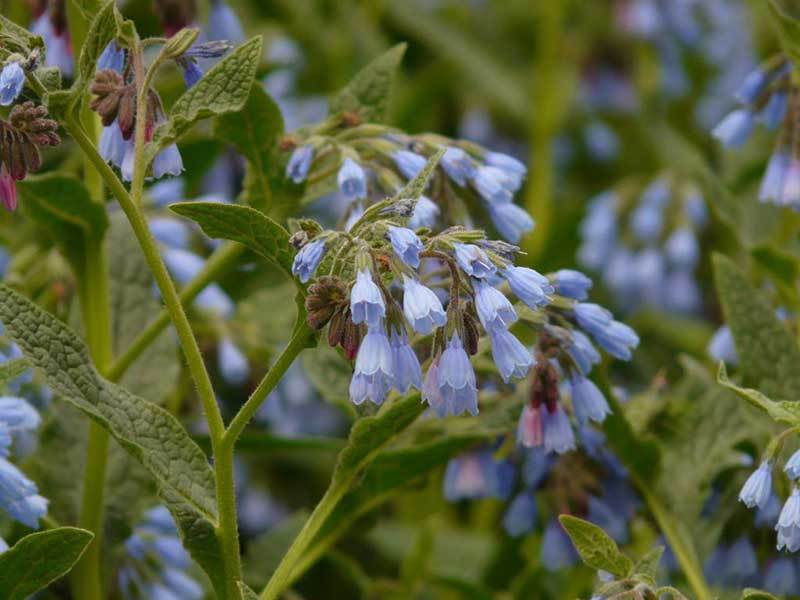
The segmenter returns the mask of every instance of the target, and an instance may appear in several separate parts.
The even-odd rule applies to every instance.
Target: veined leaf
[[[18,344],[28,359],[46,375],[49,384],[56,394],[69,401],[109,431],[122,446],[142,463],[160,485],[168,488],[212,522],[216,519],[213,474],[203,453],[176,419],[163,409],[101,378],[90,361],[87,350],[81,340],[65,325],[27,299],[5,286],[0,286],[0,317],[8,333]]]
[[[175,141],[199,120],[241,110],[247,102],[261,55],[262,37],[257,35],[241,45],[214,66],[195,84],[181,95],[171,109],[169,119],[156,130],[153,141],[148,148],[148,155],[152,158],[159,149]]]
[[[241,243],[279,267],[292,278],[291,270],[293,258],[293,252],[289,243],[289,234],[283,227],[259,211],[246,206],[207,202],[188,202],[169,205],[170,209],[178,214],[196,221],[209,237],[227,239]]]
[[[721,385],[734,392],[754,406],[766,412],[773,420],[795,426],[800,425],[800,404],[795,401],[774,401],[769,398],[757,390],[753,389],[740,387],[731,382],[727,375],[725,364],[722,361],[719,366],[717,380]]]
[[[92,533],[82,529],[70,527],[62,527],[34,533],[22,538],[11,548],[0,555],[0,596],[5,600],[23,600],[69,572],[81,556],[93,538]]]
[[[278,174],[276,170],[278,142],[284,130],[283,119],[279,108],[259,83],[253,83],[247,101],[241,110],[223,115],[216,119],[214,127],[214,136],[230,144],[246,157],[248,164],[243,193],[245,203],[272,214],[273,202],[270,179]]]
[[[626,577],[631,574],[633,567],[631,560],[619,550],[616,543],[599,527],[587,521],[568,515],[560,515],[559,519],[585,564],[597,570],[604,570],[618,577]]]
[[[645,554],[635,565],[634,572],[638,575],[648,577],[654,586],[655,584],[658,573],[658,569],[665,547],[660,545],[655,547]]]
[[[358,73],[330,102],[330,113],[349,112],[354,112],[359,114],[365,122],[380,122],[385,120],[395,75],[406,49],[406,44],[402,43],[395,46],[371,62]]]
[[[0,389],[4,388],[17,377],[23,374],[30,366],[28,362],[24,359],[13,359],[0,364]]]
[[[774,309],[761,292],[755,289],[735,264],[723,255],[715,255],[714,260],[715,283],[727,323],[731,328],[745,381],[770,396],[785,400],[795,400],[800,397],[800,351],[795,340],[788,330],[776,317]]]

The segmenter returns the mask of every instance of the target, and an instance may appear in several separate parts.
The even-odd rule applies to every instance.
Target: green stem
[[[304,320],[297,327],[293,336],[289,343],[277,360],[230,423],[224,435],[219,450],[232,452],[236,441],[246,426],[255,414],[267,396],[275,387],[298,355],[306,346],[313,332]]]
[[[221,274],[227,271],[245,251],[246,247],[235,242],[229,242],[222,246],[210,256],[203,268],[181,291],[179,297],[183,306],[188,306],[210,283],[219,278]],[[106,375],[110,381],[119,381],[127,370],[141,355],[166,327],[170,322],[170,313],[163,308],[155,319],[144,329],[124,352],[113,362]]]
[[[634,476],[634,481],[638,488],[675,556],[687,580],[695,595],[697,600],[711,600],[712,596],[704,577],[702,568],[692,547],[686,543],[685,538],[678,529],[677,525],[659,499],[650,489],[647,485],[643,484]]]

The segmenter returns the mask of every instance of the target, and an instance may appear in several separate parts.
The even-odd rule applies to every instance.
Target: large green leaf
[[[745,388],[736,385],[728,379],[726,368],[724,363],[720,363],[717,380],[722,386],[734,392],[742,398],[754,406],[767,413],[774,421],[791,425],[792,426],[800,426],[800,403],[793,401],[774,401],[755,389]]]
[[[92,201],[84,184],[76,178],[57,173],[50,173],[38,176],[30,176],[17,184],[23,207],[27,214],[46,228],[50,235],[70,262],[71,266],[78,274],[82,272],[87,240],[91,238],[101,239],[108,225],[108,221],[104,207]]]
[[[262,40],[261,36],[256,36],[241,45],[210,69],[200,80],[187,90],[177,99],[170,112],[169,119],[156,130],[152,146],[148,152],[152,157],[161,148],[175,141],[192,127],[199,120],[242,110],[247,101],[261,56]]]
[[[330,113],[347,112],[358,113],[364,122],[381,122],[385,120],[390,98],[392,86],[396,73],[406,49],[406,44],[402,43],[395,46],[371,62],[358,73],[336,96],[330,100]]]
[[[631,560],[619,550],[616,543],[597,525],[569,515],[560,515],[559,520],[572,541],[583,561],[589,566],[598,570],[604,570],[618,577],[626,577],[630,575],[633,568]]]
[[[5,286],[0,286],[0,317],[9,335],[16,341],[30,361],[44,373],[53,391],[74,405],[108,430],[117,441],[143,464],[160,485],[168,488],[210,520],[216,520],[213,474],[204,454],[176,419],[163,409],[101,378],[90,361],[86,347],[68,327],[28,300]]]
[[[264,258],[278,266],[291,277],[291,271],[293,259],[293,251],[289,243],[289,234],[283,227],[259,211],[246,206],[207,202],[187,202],[170,205],[171,210],[198,223],[209,237],[226,239],[238,242],[246,246]]]
[[[776,316],[774,309],[762,293],[754,288],[745,276],[731,260],[721,255],[714,255],[714,272],[717,291],[727,323],[731,328],[745,381],[769,396],[784,400],[795,400],[800,397],[800,351],[795,340],[789,331]]]
[[[55,529],[34,533],[22,538],[11,548],[0,555],[0,598],[7,600],[23,600],[69,572],[81,556],[93,538],[92,533],[82,529],[70,527],[61,527]]]
[[[276,168],[279,139],[284,130],[283,119],[279,108],[259,83],[254,83],[250,91],[247,101],[241,110],[223,115],[216,119],[214,129],[214,136],[230,144],[246,157],[248,166],[244,182],[243,197],[246,203],[268,213],[273,214],[273,198],[270,179],[278,175]]]

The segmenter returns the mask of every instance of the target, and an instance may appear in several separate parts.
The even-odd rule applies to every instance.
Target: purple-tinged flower
[[[487,277],[495,272],[496,268],[484,251],[478,245],[457,243],[454,246],[456,260],[460,268],[469,276],[474,277],[479,279]]]
[[[745,142],[752,132],[754,124],[754,115],[749,109],[741,108],[731,112],[713,129],[712,134],[715,137],[726,147],[734,147],[739,146]]]
[[[40,423],[41,419],[36,409],[23,398],[7,396],[0,396],[0,457],[8,457],[11,443],[14,436],[36,429]]]
[[[788,103],[788,92],[780,90],[771,95],[767,103],[762,110],[758,113],[757,118],[769,129],[774,129],[783,122],[785,117]]]
[[[173,598],[184,600],[201,600],[205,595],[203,589],[198,582],[191,578],[182,570],[177,569],[173,567],[166,567],[161,572],[164,583],[169,592],[170,596],[165,596],[163,600],[170,600]],[[151,595],[152,600],[160,600],[157,596]]]
[[[743,536],[736,540],[728,549],[726,555],[726,559],[722,576],[725,583],[738,587],[746,585],[750,579],[758,573],[758,564],[756,555],[753,546],[747,538]]]
[[[476,169],[474,162],[466,152],[458,147],[448,146],[440,161],[442,167],[449,177],[457,184],[462,187],[466,185],[468,180],[474,176]]]
[[[430,334],[434,328],[444,326],[447,319],[446,314],[440,300],[431,289],[423,285],[413,278],[403,275],[403,285],[404,289],[403,302],[404,315],[415,331],[425,335]]]
[[[708,212],[704,198],[697,190],[693,190],[685,197],[683,209],[684,214],[696,227],[701,228],[707,224],[708,220]]]
[[[625,324],[617,321],[612,321],[609,325],[602,330],[594,334],[595,341],[609,354],[617,359],[627,361],[631,359],[633,350],[639,345],[639,337],[632,328]]]
[[[426,161],[425,157],[407,150],[398,150],[391,155],[397,167],[406,179],[410,180],[416,177],[426,165]]]
[[[748,74],[744,81],[733,96],[742,104],[752,104],[756,102],[764,91],[768,88],[773,81],[789,72],[791,68],[787,60],[776,63],[770,61],[760,65]]]
[[[294,149],[286,167],[286,176],[297,184],[303,183],[307,177],[314,155],[314,148],[311,146],[299,146]]]
[[[8,106],[19,96],[23,89],[25,81],[25,75],[24,71],[18,62],[14,61],[5,65],[0,72],[0,105],[4,106]]]
[[[8,171],[6,166],[4,163],[0,165],[0,201],[6,210],[13,212],[17,206],[18,200],[16,184],[15,180]]]
[[[121,73],[125,67],[126,55],[125,50],[119,47],[116,42],[112,40],[104,49],[97,61],[97,70],[105,70],[109,69]]]
[[[225,337],[220,343],[218,349],[218,369],[224,381],[231,385],[238,386],[244,384],[250,376],[250,367],[247,358],[229,338]]]
[[[728,325],[723,325],[714,333],[709,343],[707,350],[710,357],[717,361],[723,361],[731,365],[738,365],[738,356],[736,350],[732,333]]]
[[[796,552],[800,547],[800,490],[794,486],[790,496],[785,503],[781,511],[778,521],[775,528],[778,533],[777,538],[777,549],[781,550],[786,547],[790,552]]]
[[[506,154],[497,152],[487,152],[484,158],[485,163],[490,166],[499,169],[504,172],[509,180],[508,184],[510,191],[515,192],[521,185],[522,181],[527,173],[527,167],[520,161]]]
[[[794,481],[800,479],[800,450],[794,452],[784,466],[784,470],[789,478]],[[0,421],[2,421],[2,416],[0,413]]]
[[[475,294],[475,305],[480,320],[487,333],[506,329],[517,320],[517,315],[511,303],[502,292],[483,280],[474,280]]]
[[[584,129],[584,141],[590,156],[599,161],[609,161],[617,157],[620,147],[620,141],[617,135],[611,127],[601,121],[593,121]]]
[[[189,58],[181,57],[177,61],[183,72],[184,81],[187,89],[193,87],[203,76],[203,71],[197,63],[197,62]]]
[[[574,432],[567,416],[559,403],[553,411],[547,410],[542,411],[543,446],[546,452],[554,452],[558,454],[563,454],[576,448]]]
[[[475,171],[472,178],[472,182],[476,190],[483,199],[491,205],[510,203],[513,197],[513,193],[512,184],[507,173],[498,168],[490,166],[479,166]]]
[[[410,216],[409,224],[411,228],[416,229],[422,227],[433,227],[440,213],[439,207],[431,200],[425,196],[420,196],[415,206],[411,218]]]
[[[302,247],[295,257],[292,266],[292,272],[302,283],[306,283],[314,274],[323,258],[325,250],[325,241],[319,238],[311,241]]]
[[[584,375],[588,375],[594,364],[598,364],[601,360],[601,356],[589,339],[584,333],[578,330],[569,331],[573,341],[567,348],[567,352],[573,360],[580,371]]]
[[[419,267],[420,261],[419,255],[423,248],[423,244],[417,235],[410,229],[403,227],[388,226],[388,235],[394,251],[397,256],[407,265],[415,269]]]
[[[526,267],[519,267],[510,265],[503,270],[502,275],[508,282],[513,293],[525,304],[534,310],[547,304],[550,300],[548,295],[554,293],[554,289],[548,279],[534,270]]]
[[[597,304],[593,303],[576,303],[574,311],[578,325],[592,335],[603,330],[612,322],[613,318],[611,312]]]
[[[778,149],[770,157],[765,174],[762,180],[759,193],[759,200],[763,202],[771,201],[777,204],[783,204],[783,194],[784,184],[791,162],[791,155],[786,149]]]
[[[655,204],[642,201],[634,210],[629,217],[629,225],[636,238],[642,241],[647,242],[657,237],[661,232],[663,225],[663,212],[662,207]]]
[[[179,151],[177,145],[173,143],[168,145],[162,150],[156,154],[152,164],[152,175],[156,180],[166,175],[179,176],[184,169],[182,159]]]
[[[519,537],[532,531],[536,524],[537,518],[537,508],[534,496],[528,492],[522,492],[513,499],[505,513],[503,519],[503,526],[507,533],[512,537]]]
[[[35,483],[29,480],[19,469],[4,458],[0,458],[0,507],[16,520],[32,528],[38,528],[38,520],[46,514],[48,501],[38,494],[38,490]]]
[[[104,160],[120,169],[129,148],[133,148],[133,139],[129,140],[124,139],[120,128],[116,119],[108,126],[103,128],[99,143],[99,153]]]
[[[666,241],[665,247],[666,255],[671,264],[677,268],[692,269],[696,266],[700,253],[697,238],[693,231],[688,227],[684,226],[675,230]]]
[[[447,466],[444,479],[444,494],[448,501],[452,502],[464,499],[480,499],[492,497],[503,499],[508,497],[511,492],[514,480],[514,468],[505,461],[496,461],[488,449],[484,449],[462,454],[450,460]]]
[[[777,495],[773,492],[771,492],[765,506],[757,509],[755,517],[755,525],[759,527],[771,527],[777,522],[781,509],[781,502]]]
[[[543,445],[543,428],[542,411],[541,407],[535,407],[526,403],[520,416],[517,432],[517,442],[527,448],[534,448]]]
[[[421,367],[417,356],[413,349],[409,344],[405,331],[399,332],[393,328],[390,342],[392,350],[394,370],[394,387],[401,393],[405,393],[411,388],[422,389],[422,382]]]
[[[478,414],[476,380],[474,371],[457,333],[454,333],[440,359],[438,367],[437,379],[441,400],[440,406],[433,407],[440,416],[457,415],[468,412],[474,416]]]
[[[500,327],[495,327],[489,330],[494,361],[503,380],[507,383],[513,378],[521,378],[526,375],[534,362],[531,353],[514,335],[504,328]]]
[[[792,157],[789,162],[782,184],[782,189],[780,197],[779,204],[796,208],[800,207],[800,159]]]
[[[552,572],[568,568],[576,564],[579,560],[579,556],[574,548],[570,539],[564,531],[559,522],[555,519],[551,519],[545,528],[541,546],[541,562],[545,569]]]
[[[72,46],[68,28],[65,22],[57,23],[54,15],[49,8],[35,19],[30,28],[31,32],[42,37],[46,48],[45,61],[45,66],[53,66],[59,68],[63,76],[72,78],[74,65]]]
[[[578,300],[585,300],[588,296],[588,292],[593,284],[591,279],[587,276],[579,271],[568,269],[561,269],[554,274],[553,281],[556,292],[562,296]]]
[[[574,374],[569,379],[573,408],[576,417],[580,425],[584,425],[590,420],[600,423],[604,421],[607,415],[611,413],[610,408],[606,399],[602,393],[593,382],[582,375]]]
[[[779,557],[772,562],[767,568],[764,578],[764,589],[772,594],[781,595],[789,595],[795,593],[800,587],[800,582],[798,576],[797,566],[792,559],[785,557]]]
[[[350,299],[350,304],[353,324],[365,323],[371,327],[377,327],[386,315],[386,309],[382,292],[375,283],[369,268],[363,268],[357,274],[356,281],[351,290]]]
[[[489,204],[488,209],[489,215],[496,229],[504,239],[512,243],[519,242],[523,235],[533,230],[535,223],[528,213],[522,208],[510,202],[503,203],[493,203]]]
[[[391,345],[384,329],[383,323],[379,320],[374,326],[368,326],[368,331],[362,342],[357,355],[354,372],[349,388],[350,398],[354,404],[359,405],[368,399],[376,405],[382,404],[388,392],[393,385],[395,376],[393,355]]]
[[[367,191],[366,175],[363,168],[348,156],[344,160],[338,172],[337,181],[341,193],[350,200],[367,198]]]
[[[232,43],[237,44],[245,41],[245,35],[241,24],[237,16],[224,0],[212,0],[208,17],[207,34],[209,40],[226,40]]]

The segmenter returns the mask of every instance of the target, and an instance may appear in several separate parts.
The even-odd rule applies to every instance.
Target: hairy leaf
[[[197,222],[209,237],[227,239],[241,243],[279,267],[292,278],[291,270],[293,258],[293,252],[289,242],[289,234],[283,227],[259,211],[245,206],[208,202],[188,202],[169,205],[170,209],[179,214]]]
[[[765,412],[775,421],[788,424],[794,426],[800,426],[800,404],[795,401],[774,401],[769,398],[757,390],[753,389],[740,387],[731,382],[727,375],[725,364],[722,361],[719,366],[717,380],[724,387],[734,392],[749,403]]]
[[[28,215],[45,227],[76,273],[82,273],[86,250],[86,243],[88,238],[101,239],[108,225],[108,221],[104,207],[92,201],[84,184],[76,178],[57,173],[50,173],[38,176],[31,176],[17,183],[22,205]]]
[[[255,76],[261,54],[262,40],[261,36],[256,36],[241,45],[210,69],[199,81],[180,96],[171,109],[169,119],[156,130],[152,147],[149,152],[153,157],[157,150],[175,141],[199,120],[241,110],[247,101]]]
[[[62,527],[54,529],[33,533],[20,539],[13,547],[0,555],[0,597],[6,600],[23,600],[69,572],[81,556],[93,538],[92,533],[82,529],[70,527]]]
[[[101,378],[91,363],[85,346],[71,330],[58,320],[6,286],[0,288],[0,317],[10,335],[19,345],[32,364],[42,370],[54,392],[66,399],[108,430],[121,445],[141,462],[162,486],[170,488],[185,501],[211,520],[216,518],[213,477],[205,456],[178,421],[163,409]]]
[[[365,122],[380,122],[385,120],[395,75],[406,49],[406,44],[402,43],[395,46],[371,62],[358,73],[330,102],[330,113],[349,112],[358,113]]]
[[[246,203],[263,211],[273,214],[273,201],[270,178],[279,175],[276,170],[278,143],[284,129],[283,119],[279,108],[259,83],[254,83],[250,91],[247,101],[241,110],[223,115],[216,119],[214,129],[214,136],[230,144],[246,157],[248,164],[244,185],[243,195]]]
[[[424,192],[438,164],[446,149],[442,147],[430,157],[423,169],[398,192],[394,199],[395,200],[410,198],[411,199],[418,199]]]
[[[572,541],[583,561],[589,566],[598,570],[604,570],[618,577],[626,577],[631,574],[633,567],[631,560],[619,550],[616,543],[599,527],[587,521],[568,515],[560,515],[559,520]]]
[[[44,42],[41,37],[33,34],[28,30],[2,15],[0,15],[0,58],[5,59],[6,56],[14,52],[19,52],[26,55],[32,50],[36,48],[44,48]]]
[[[777,318],[773,308],[763,294],[754,288],[745,276],[731,260],[721,255],[715,255],[714,260],[715,283],[727,324],[731,328],[745,381],[770,396],[785,400],[795,400],[800,397],[800,351],[795,340],[788,330]]]
[[[648,577],[653,585],[655,583],[658,573],[658,569],[665,547],[660,545],[655,547],[645,554],[635,565],[634,572],[638,575],[642,575]]]

